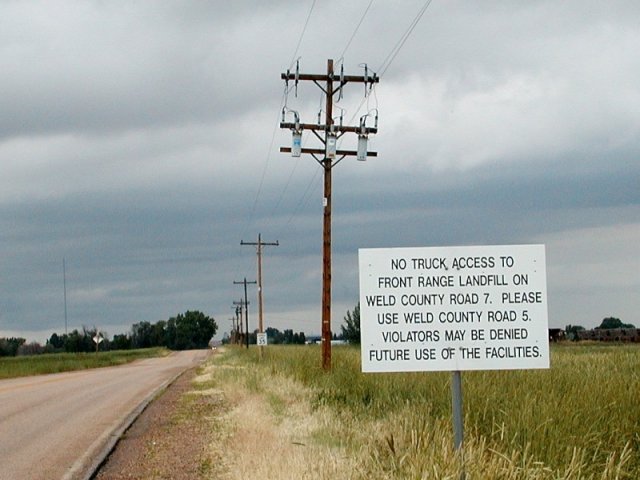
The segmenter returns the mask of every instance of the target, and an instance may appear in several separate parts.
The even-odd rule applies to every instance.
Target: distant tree
[[[176,318],[174,317],[168,320],[166,325],[165,332],[165,341],[164,345],[168,348],[174,350],[176,349],[177,332],[176,323]]]
[[[282,333],[276,328],[272,327],[268,327],[264,330],[267,335],[268,340],[268,344],[273,345],[282,343]]]
[[[595,328],[604,329],[610,329],[631,328],[635,328],[635,326],[631,324],[625,324],[618,318],[612,317],[608,317],[603,319],[599,327]]]
[[[360,344],[361,339],[360,322],[360,305],[359,303],[354,307],[353,312],[347,311],[346,315],[344,318],[344,323],[341,327],[342,338],[346,341],[352,344]]]
[[[167,321],[161,320],[152,325],[151,338],[151,346],[167,346],[167,337],[166,333],[167,325]]]
[[[154,332],[153,331],[153,327],[151,323],[147,321],[143,321],[138,323],[133,324],[132,328],[132,332],[131,339],[133,348],[149,348],[154,346],[153,341]]]
[[[18,337],[12,337],[8,338],[0,338],[0,356],[15,356],[20,346],[26,342],[26,339]]]
[[[64,335],[61,336],[56,333],[53,333],[50,338],[46,342],[46,346],[55,351],[61,351],[64,349],[65,337]]]
[[[283,339],[283,343],[288,344],[293,344],[294,342],[294,334],[292,329],[285,329],[283,333],[284,338]]]
[[[73,331],[65,335],[64,344],[64,350],[70,353],[83,352],[88,350],[85,348],[84,333],[80,333],[76,328]]]
[[[175,349],[180,350],[208,347],[209,342],[215,334],[217,330],[217,325],[214,319],[207,316],[203,313],[198,311],[188,311],[183,314],[180,314],[175,317],[175,326],[176,330]]]
[[[126,334],[115,334],[111,342],[111,349],[116,350],[127,350],[132,348],[132,344],[131,337]]]

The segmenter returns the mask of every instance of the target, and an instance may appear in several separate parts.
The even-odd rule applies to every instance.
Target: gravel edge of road
[[[90,480],[96,475],[100,468],[114,449],[122,436],[155,398],[165,390],[181,376],[195,366],[181,371],[168,379],[147,395],[137,407],[121,422],[113,429],[107,431],[94,442],[91,446],[72,466],[61,480],[71,480],[75,479]]]

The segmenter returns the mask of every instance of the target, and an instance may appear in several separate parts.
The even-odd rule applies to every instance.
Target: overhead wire
[[[433,0],[427,0],[420,8],[411,22],[382,63],[378,70],[380,71],[379,78],[383,76],[404,46],[410,36],[431,4]],[[347,43],[340,58],[340,62],[344,60],[344,56],[349,48],[373,3],[373,0],[370,1],[365,10]],[[287,223],[289,224],[300,209],[308,200],[307,194],[310,190],[312,185],[316,180],[318,169],[307,186],[301,200],[297,204],[296,209],[292,214]],[[353,115],[349,121],[349,124],[353,123],[354,119],[360,112],[364,103],[369,101],[371,95],[364,95],[361,101]],[[377,110],[377,103],[378,101],[374,83],[371,87]]]
[[[304,25],[294,52],[289,68],[290,69],[292,68],[294,63],[296,60],[299,48],[302,42],[303,38],[305,34],[313,11],[317,0],[313,0],[310,8]]]
[[[397,56],[412,33],[431,4],[433,0],[427,0],[420,8],[416,15],[394,46],[390,51],[378,69],[379,74],[374,72],[381,79]],[[351,124],[355,118],[360,112],[365,101],[368,101],[368,96],[364,96],[353,115],[348,122]],[[377,103],[377,97],[375,94],[375,84],[372,84],[372,90]]]
[[[431,4],[433,0],[426,0],[401,36],[385,58],[378,70],[378,78],[382,78],[398,55]],[[253,218],[262,190],[278,126],[277,122],[272,135],[267,161],[263,170],[259,187],[252,209],[250,222]],[[313,0],[305,21],[303,28],[295,48],[289,68],[291,69],[299,57],[297,56],[317,1]],[[343,61],[344,57],[351,45],[372,6],[374,0],[370,0],[361,17],[344,48],[339,61]],[[296,203],[296,208],[286,223],[288,226],[299,211],[308,201],[308,194],[316,181],[319,169],[317,169],[306,188],[300,201]],[[282,190],[277,200],[274,212],[279,208],[299,163],[298,160],[294,165]],[[369,102],[369,96],[365,94],[349,122],[351,124],[360,112],[365,101]],[[285,89],[280,105],[280,110],[286,102],[287,93]],[[377,106],[377,96],[375,90],[375,83],[370,86]]]
[[[279,124],[279,113],[274,126],[268,151],[265,163],[262,172],[261,177],[251,210],[245,226],[242,231],[241,236],[242,238],[244,236],[250,224],[253,220],[262,191],[266,175],[270,162],[272,149],[275,142],[275,139]],[[281,109],[285,101],[285,93],[283,93],[280,103],[280,107]]]
[[[269,147],[267,153],[266,160],[262,172],[261,177],[251,210],[245,226],[242,231],[241,236],[244,236],[254,218],[258,203],[260,199],[264,182],[271,158],[271,154],[279,126],[280,111],[285,104],[288,92],[285,87],[279,106],[278,115],[273,130]],[[289,69],[290,67],[291,69],[297,58],[298,51],[301,45],[306,32],[312,14],[317,0],[313,0],[307,15],[303,28],[301,32],[295,49],[292,58]]]
[[[315,183],[318,176],[318,172],[322,169],[318,167],[309,182],[300,200],[296,203],[296,207],[286,223],[288,226],[300,210],[308,202],[309,198],[308,194],[311,190],[312,185]],[[370,0],[361,17],[345,46],[337,62],[344,61],[344,57],[358,32],[374,1],[375,0]],[[284,195],[284,190],[278,200],[276,208],[278,208]],[[293,170],[286,184],[285,189],[288,188],[293,172]],[[320,113],[322,110],[322,95],[321,98]],[[296,162],[294,169],[298,166],[298,162]],[[292,67],[295,60],[292,60],[291,67]],[[297,49],[294,58],[297,53]]]
[[[296,159],[293,167],[290,172],[284,187],[283,187],[274,207],[272,211],[272,215],[275,215],[281,204],[285,194],[290,184],[294,174],[300,162],[300,157]],[[304,140],[302,143],[305,144]]]
[[[345,55],[357,33],[372,5],[374,0],[370,0],[369,4],[368,5],[362,15],[350,38],[347,43],[342,53],[339,58],[344,60],[344,55]]]
[[[431,4],[433,0],[427,0],[420,9],[405,32],[403,34],[382,63],[378,70],[380,72],[379,77],[382,77],[386,72],[393,61],[396,57],[415,28],[420,21],[422,17]]]
[[[316,165],[316,168],[310,182],[308,184],[300,200],[296,204],[296,206],[294,210],[291,214],[285,225],[289,225],[293,219],[298,213],[307,203],[310,197],[308,194],[311,190],[311,188],[315,183],[319,173],[322,171],[322,167],[320,165]]]
[[[305,34],[313,11],[317,0],[313,0],[312,4],[309,10],[307,17],[290,63],[289,69],[293,68],[294,63],[299,60],[298,53],[302,40]],[[298,159],[295,163],[275,204],[272,215],[275,215],[281,203],[288,188],[301,159]],[[303,195],[303,200],[310,187],[310,184]],[[287,91],[285,88],[285,107],[286,105],[286,97]],[[297,206],[299,208],[302,202],[298,202]],[[288,220],[287,225],[291,222],[292,217]],[[313,183],[315,176],[315,174],[311,181]],[[297,83],[296,85],[296,97],[297,95]],[[270,150],[271,152],[272,145],[271,144]],[[275,130],[274,132],[274,138],[275,136]]]

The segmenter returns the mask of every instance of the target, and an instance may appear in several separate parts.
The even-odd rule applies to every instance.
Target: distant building
[[[640,329],[634,328],[606,329],[595,328],[590,330],[582,330],[578,331],[578,336],[579,340],[585,340],[609,342],[640,342]]]

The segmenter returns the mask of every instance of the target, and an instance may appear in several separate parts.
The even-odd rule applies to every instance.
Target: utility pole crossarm
[[[249,338],[248,315],[249,317],[248,310],[248,306],[249,304],[247,296],[247,284],[256,284],[256,281],[247,281],[246,276],[243,281],[234,281],[233,284],[240,284],[244,285],[244,301],[240,300],[241,308],[244,303],[245,314],[246,336],[246,348],[249,349]],[[234,301],[234,306],[236,303]]]
[[[370,134],[376,134],[378,130],[377,127],[366,127],[362,128],[357,126],[342,126],[333,124],[331,127],[323,124],[316,124],[300,123],[298,124],[290,122],[280,122],[280,128],[287,129],[291,129],[300,128],[304,130],[319,131],[326,131],[330,129],[335,133],[347,133]]]
[[[301,153],[322,155],[326,154],[325,149],[309,148],[302,148]],[[351,150],[336,150],[336,156],[353,156],[357,155],[357,151]],[[289,147],[280,147],[280,153],[290,153],[292,149]],[[367,152],[367,156],[373,157],[377,157],[377,152]]]
[[[350,82],[365,83],[379,83],[379,77],[374,73],[370,76],[347,75],[341,76],[337,74],[328,75],[328,74],[297,74],[297,80],[303,81],[326,82],[330,81],[339,83],[343,85]],[[296,80],[296,73],[289,72],[287,73],[281,73],[281,80]]]
[[[272,242],[263,242],[259,243],[253,242],[247,242],[241,241],[241,245],[248,245],[259,246],[257,245],[266,246],[279,246],[279,245],[278,241]]]

